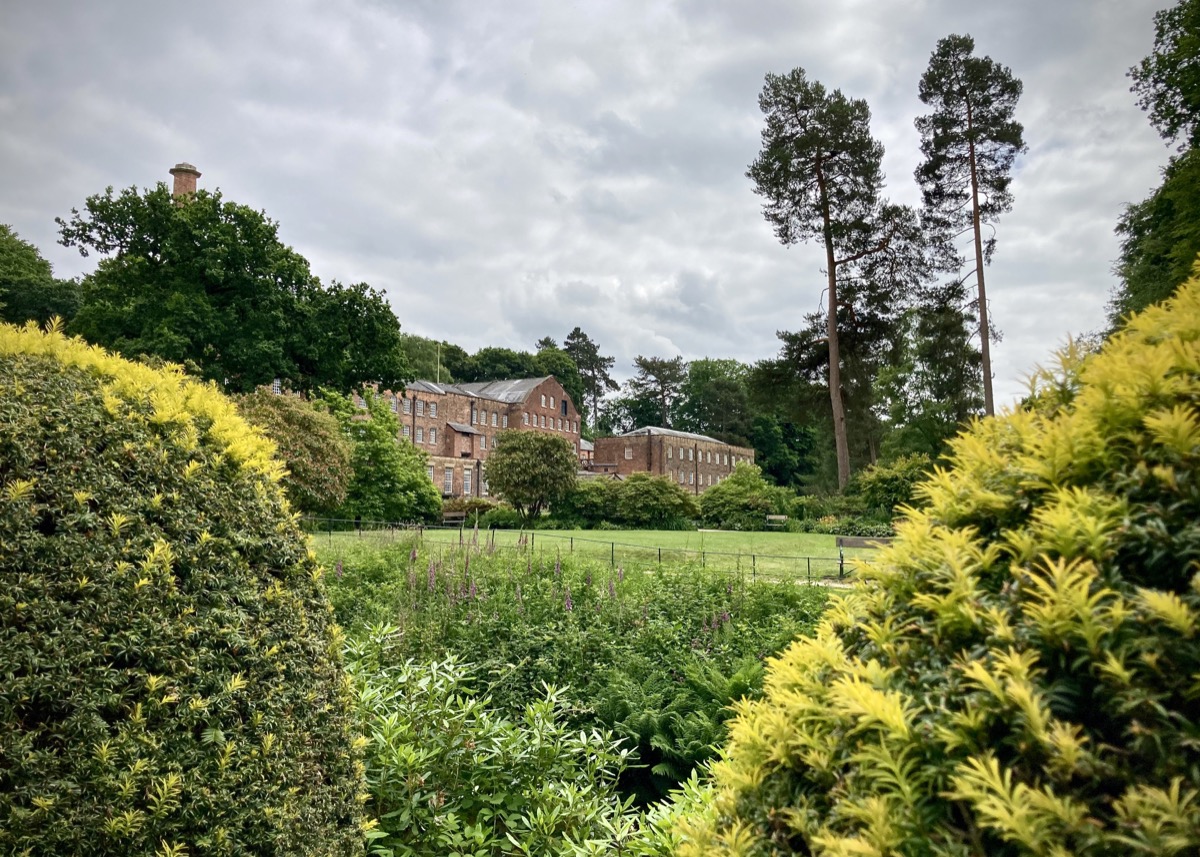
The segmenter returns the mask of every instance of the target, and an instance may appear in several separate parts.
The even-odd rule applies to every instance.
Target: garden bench
[[[845,563],[844,548],[875,549],[888,546],[892,541],[892,537],[872,537],[836,536],[836,545],[839,551],[839,578],[844,577],[844,567]]]
[[[464,511],[449,511],[443,513],[443,526],[460,526],[466,523],[467,513]]]

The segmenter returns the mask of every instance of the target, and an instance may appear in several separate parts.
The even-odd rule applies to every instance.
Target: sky
[[[1004,336],[992,351],[997,404],[1013,403],[1025,392],[1025,377],[1071,337],[1102,329],[1119,245],[1113,230],[1125,204],[1146,198],[1171,152],[1138,110],[1125,72],[1153,47],[1153,15],[1167,0],[840,0],[703,0],[454,2],[450,0],[218,0],[189,4],[130,0],[9,0],[0,5],[0,220],[39,248],[62,278],[86,274],[97,261],[58,245],[55,221],[107,187],[152,186],[183,160],[202,171],[199,186],[264,211],[323,281],[366,282],[386,293],[406,332],[453,342],[471,351],[487,345],[533,351],[536,340],[582,327],[627,379],[636,355],[733,358],[750,363],[778,355],[777,330],[798,330],[823,301],[822,249],[778,244],[745,172],[759,150],[762,115],[756,103],[766,75],[803,67],[810,78],[870,104],[872,133],[885,145],[886,196],[916,205],[918,82],[938,39],[953,33],[974,36],[977,52],[1007,65],[1025,86],[1017,111],[1029,150],[1014,165],[1013,207],[996,225],[997,252],[986,273],[992,321]]]

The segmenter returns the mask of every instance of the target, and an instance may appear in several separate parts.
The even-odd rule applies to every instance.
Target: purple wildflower
[[[343,564],[341,560],[338,560],[335,567],[336,576],[339,581],[342,577],[343,571]]]
[[[434,560],[431,558],[429,563],[427,585],[429,591],[431,592],[435,591],[436,585],[436,566]]]
[[[619,565],[618,570],[618,580],[623,582],[625,577],[625,573],[623,567]]]
[[[610,598],[615,598],[616,594],[614,581],[610,578],[608,582],[608,593]]]
[[[565,588],[565,594],[564,605],[566,612],[573,612],[573,602],[570,593],[569,586]]]
[[[721,624],[726,624],[732,620],[728,611],[723,611],[721,615]]]
[[[418,557],[418,552],[415,546],[411,549],[410,556],[410,563],[415,563]]]
[[[585,586],[590,588],[592,584],[592,574],[589,569],[585,577]]]
[[[464,559],[464,575],[468,573],[469,569],[470,554],[468,553]]]
[[[475,600],[477,596],[477,588],[476,583],[472,577],[469,585],[468,594],[469,599]]]
[[[556,561],[554,569],[556,578],[561,575],[561,559],[556,557]]]

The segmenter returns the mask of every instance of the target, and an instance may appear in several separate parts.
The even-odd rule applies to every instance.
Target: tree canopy
[[[528,524],[540,516],[543,510],[564,497],[574,488],[578,469],[578,459],[570,443],[561,437],[544,432],[510,430],[499,433],[496,447],[492,450],[485,464],[485,472],[490,492],[498,495],[520,513]]]
[[[19,325],[32,320],[43,327],[54,315],[68,321],[77,311],[79,300],[79,285],[73,281],[62,281],[55,278],[50,264],[35,246],[21,239],[9,225],[0,224],[0,320]]]
[[[574,362],[581,378],[586,405],[587,422],[594,427],[600,413],[600,401],[607,393],[615,391],[620,388],[609,373],[615,362],[615,357],[600,355],[599,346],[577,325],[570,332],[563,341],[562,350],[566,352]],[[583,411],[585,402],[576,402],[577,406]]]
[[[69,329],[90,341],[132,356],[147,355],[182,364],[233,391],[247,391],[278,378],[299,391],[324,386],[345,392],[373,381],[395,389],[409,380],[409,369],[400,346],[399,324],[382,294],[364,285],[322,287],[303,257],[279,241],[277,225],[262,213],[222,199],[220,192],[199,191],[180,200],[161,183],[148,190],[129,189],[93,195],[67,219],[58,218],[61,244],[105,256],[82,284],[82,304]]]
[[[1155,39],[1153,52],[1128,71],[1135,84],[1130,88],[1138,97],[1138,105],[1148,113],[1152,124],[1165,140],[1172,141],[1182,138],[1181,148],[1195,147],[1200,140],[1200,53],[1200,0],[1181,0],[1176,5],[1155,14]]]
[[[351,462],[353,471],[345,502],[337,513],[342,518],[394,522],[430,521],[441,512],[441,499],[426,472],[427,455],[412,443],[399,440],[399,422],[383,399],[366,389],[362,395],[364,409],[358,409],[349,397],[325,390],[321,402],[338,420],[345,435],[352,441]]]

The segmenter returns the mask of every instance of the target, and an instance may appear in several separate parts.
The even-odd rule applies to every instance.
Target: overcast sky
[[[999,222],[997,255],[987,274],[992,316],[1005,338],[993,351],[998,404],[1018,398],[1026,374],[1068,336],[1102,327],[1118,245],[1112,230],[1125,203],[1145,198],[1170,153],[1136,107],[1125,71],[1153,47],[1153,14],[1167,0],[843,0],[619,2],[415,2],[239,0],[197,3],[9,1],[0,4],[0,218],[49,257],[59,277],[83,274],[95,263],[58,245],[54,219],[106,187],[152,186],[178,161],[190,161],[203,173],[199,185],[266,212],[322,280],[365,281],[385,291],[406,332],[455,342],[472,351],[487,344],[532,350],[536,339],[582,326],[628,377],[634,355],[736,358],[750,363],[777,354],[776,330],[794,330],[822,303],[822,254],[816,246],[785,248],[776,242],[744,171],[759,149],[762,118],[756,103],[765,74],[803,67],[812,78],[871,104],[873,133],[884,143],[888,197],[915,204],[917,82],[939,37],[963,32],[1025,83],[1018,113],[1029,149],[1016,163],[1013,210]]]

